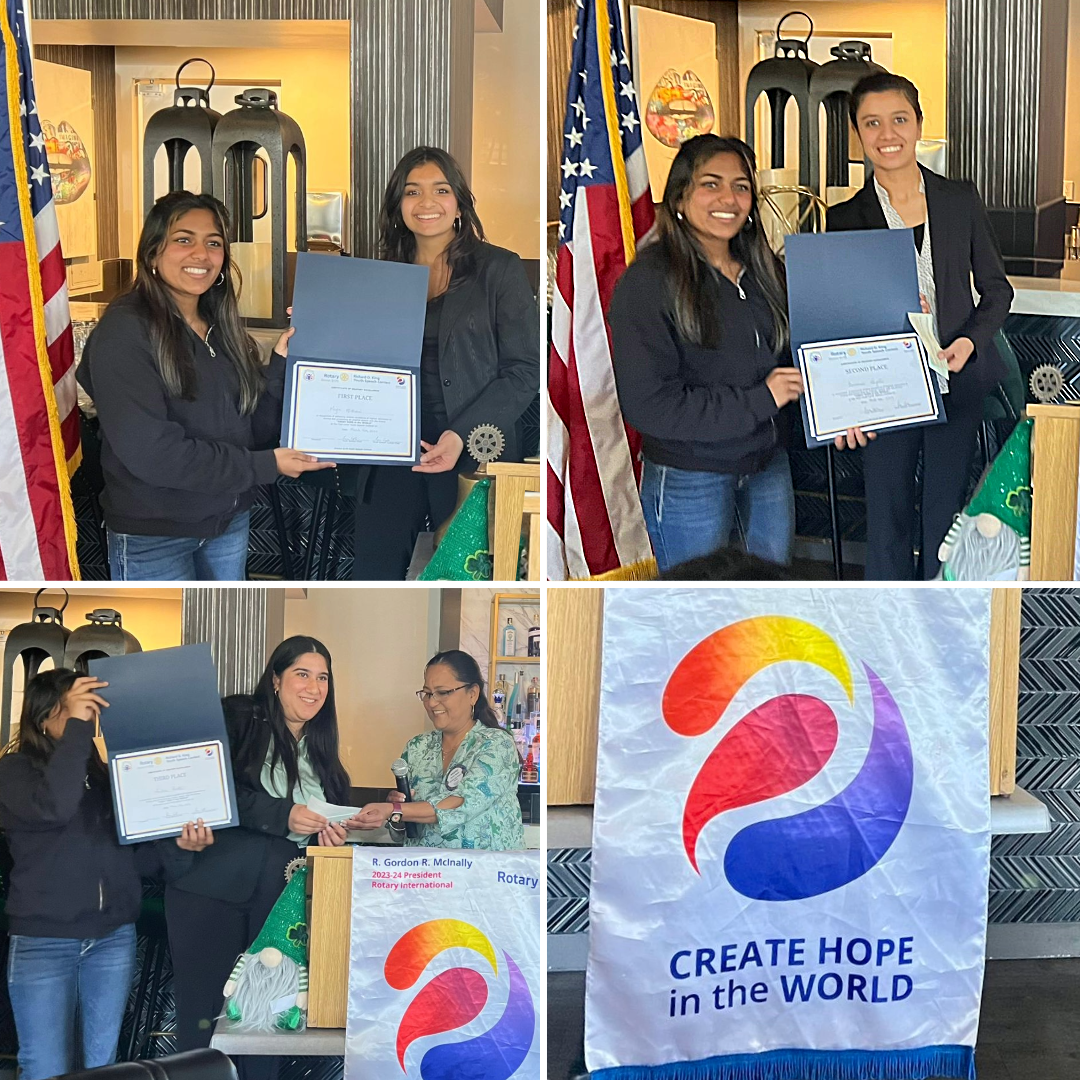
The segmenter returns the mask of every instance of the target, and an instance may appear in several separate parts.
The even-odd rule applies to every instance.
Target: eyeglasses
[[[433,697],[442,700],[457,691],[465,688],[473,684],[464,684],[450,689],[432,691],[422,690],[415,691],[416,696],[421,702],[426,703],[430,701]]]

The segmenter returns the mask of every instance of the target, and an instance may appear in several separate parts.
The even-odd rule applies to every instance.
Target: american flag
[[[549,368],[548,431],[548,579],[654,577],[655,565],[639,501],[639,436],[623,422],[616,392],[605,313],[617,279],[634,257],[637,243],[653,226],[654,214],[641,135],[641,121],[621,24],[620,0],[579,0],[562,145],[559,236]]]
[[[75,524],[68,479],[79,463],[80,446],[72,335],[63,259],[44,140],[33,87],[28,18],[23,0],[0,0],[0,311],[0,580],[66,580],[78,577]]]

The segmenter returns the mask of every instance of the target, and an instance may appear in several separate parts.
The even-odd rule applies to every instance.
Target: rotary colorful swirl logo
[[[440,1044],[426,1050],[419,1067],[422,1080],[506,1080],[516,1072],[528,1055],[534,1036],[536,1014],[526,979],[510,955],[502,951],[510,986],[502,1017],[486,1032],[461,1042]],[[440,972],[424,985],[407,1007],[399,1025],[396,1044],[397,1057],[403,1072],[406,1050],[415,1039],[458,1029],[476,1019],[487,1004],[488,992],[486,977],[471,968],[455,967]],[[455,919],[437,919],[420,924],[403,935],[391,949],[384,966],[385,981],[397,991],[413,987],[434,958],[450,948],[472,949],[487,961],[494,975],[498,975],[496,952],[490,940],[474,925]]]
[[[752,899],[776,901],[802,899],[830,892],[860,878],[879,862],[893,844],[906,817],[913,789],[913,762],[910,742],[900,710],[883,681],[863,662],[873,713],[873,729],[865,762],[848,787],[820,806],[789,816],[759,821],[738,831],[729,843],[724,858],[724,872],[733,889]],[[726,811],[755,804],[791,792],[822,772],[838,744],[837,720],[831,708],[817,697],[786,692],[755,707],[727,732],[703,764],[690,789],[683,815],[683,842],[689,861],[700,875],[696,848],[702,831],[711,820]],[[740,689],[767,666],[789,661],[812,664],[835,677],[854,708],[857,699],[846,657],[832,637],[806,621],[784,616],[762,616],[728,625],[697,644],[677,665],[663,692],[663,715],[673,732],[690,737],[702,735],[717,724]]]

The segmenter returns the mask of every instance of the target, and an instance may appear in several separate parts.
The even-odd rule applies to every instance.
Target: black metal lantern
[[[830,50],[835,59],[817,68],[812,77],[810,87],[810,104],[815,136],[811,145],[811,168],[812,186],[817,190],[820,183],[820,149],[817,137],[819,107],[824,104],[826,115],[826,187],[849,187],[849,147],[850,123],[848,113],[850,92],[858,81],[869,74],[887,70],[871,60],[871,48],[868,43],[859,41],[845,41]]]
[[[24,685],[36,675],[45,661],[51,659],[56,668],[64,666],[66,647],[70,632],[63,624],[63,614],[68,602],[68,592],[64,590],[65,599],[62,608],[38,606],[38,601],[45,588],[36,592],[30,621],[16,626],[9,633],[4,651],[3,664],[3,688],[0,703],[0,749],[10,741],[14,717],[10,714],[16,664],[22,662]]]
[[[239,107],[223,116],[214,133],[213,146],[214,192],[228,207],[231,221],[231,240],[234,245],[254,242],[253,222],[267,210],[256,202],[266,191],[271,211],[271,311],[269,315],[248,315],[247,321],[251,326],[284,328],[288,324],[286,315],[287,203],[288,159],[292,159],[295,166],[295,251],[306,251],[306,149],[303,135],[297,122],[278,109],[276,92],[265,88],[252,88],[234,98]],[[257,156],[262,149],[269,160],[269,176],[265,183],[259,183],[260,171],[264,175],[265,162]],[[233,248],[234,258],[242,253]]]
[[[210,108],[209,94],[215,80],[214,67],[201,58],[192,58],[177,69],[173,106],[158,111],[147,122],[143,138],[143,207],[144,217],[150,212],[158,195],[155,191],[155,159],[159,149],[164,146],[167,157],[167,192],[185,190],[184,170],[185,160],[191,149],[199,154],[201,183],[197,193],[213,193],[213,136],[221,115]],[[180,74],[186,66],[196,62],[207,63],[211,72],[210,83],[205,89],[196,87],[180,87]]]
[[[816,113],[811,109],[810,90],[812,77],[819,66],[809,58],[808,44],[813,32],[813,21],[804,12],[792,11],[784,15],[777,25],[774,56],[756,64],[749,73],[746,90],[746,141],[753,150],[755,146],[755,105],[762,92],[766,95],[770,111],[772,133],[770,167],[774,169],[783,168],[785,163],[785,114],[788,100],[795,99],[799,117],[799,184],[804,187],[817,186],[811,184],[811,147],[818,140]],[[782,23],[793,15],[803,15],[811,25],[805,39],[784,39],[781,35]]]
[[[76,671],[81,675],[87,674],[89,661],[98,658],[142,652],[141,644],[131,633],[123,629],[121,614],[114,609],[101,608],[86,614],[87,623],[71,633],[66,646],[64,666]]]

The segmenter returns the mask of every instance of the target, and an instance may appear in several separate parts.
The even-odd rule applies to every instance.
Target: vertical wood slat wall
[[[559,163],[562,157],[566,91],[573,49],[573,33],[577,10],[575,0],[548,0],[548,115],[547,124],[548,168],[547,221],[556,221],[559,216],[558,194],[560,186]],[[694,0],[634,0],[634,4],[715,23],[721,99],[716,104],[717,121],[716,134],[741,136],[738,46],[738,12],[736,0],[713,0],[707,5]],[[629,39],[629,25],[623,29]],[[645,104],[639,101],[639,109]]]
[[[548,805],[589,805],[594,801],[603,623],[603,588],[549,588],[547,603],[548,692],[546,752]],[[994,589],[991,604],[990,678],[990,794],[1010,794],[1015,788],[1021,589]]]

